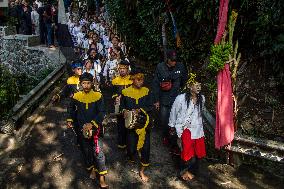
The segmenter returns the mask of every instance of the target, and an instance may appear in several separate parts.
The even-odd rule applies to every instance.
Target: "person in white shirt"
[[[111,43],[109,45],[107,57],[110,58],[110,52],[115,48],[119,47],[119,40],[118,36],[113,35],[115,34],[110,34],[111,36],[110,35]]]
[[[102,70],[101,63],[98,57],[98,55],[96,49],[90,49],[88,54],[90,55],[87,57],[93,61],[93,66],[98,83],[99,81],[100,83],[100,74]]]
[[[77,39],[77,43],[80,48],[84,48],[84,43],[86,36],[86,32],[87,28],[84,26],[82,26],[81,29],[82,30],[78,32],[76,37]]]
[[[82,26],[80,24],[78,20],[77,20],[75,24],[75,25],[72,30],[72,34],[73,36],[77,36],[77,35],[81,30]]]
[[[93,20],[90,25],[90,30],[94,31],[95,29],[95,33],[98,28],[98,19],[95,15],[93,18]]]
[[[72,29],[71,33],[73,44],[76,50],[77,47],[79,47],[78,41],[78,37],[77,36],[81,31],[81,27],[78,20],[77,20],[74,27]]]
[[[201,84],[195,81],[195,75],[191,73],[191,76],[187,83],[186,88],[186,92],[177,96],[172,106],[169,119],[169,125],[171,128],[171,132],[176,131],[178,138],[177,143],[181,150],[181,158],[182,162],[181,169],[181,176],[183,180],[190,180],[194,178],[194,176],[191,172],[194,167],[198,165],[196,160],[205,157],[206,154],[205,147],[204,133],[202,119],[202,113],[204,106],[205,99],[203,95],[200,94],[201,88]]]
[[[68,29],[71,35],[72,33],[73,28],[75,25],[74,20],[72,16],[70,16],[70,19],[68,21],[67,26],[68,24]]]
[[[39,29],[39,15],[37,11],[38,7],[39,6],[35,3],[34,2],[31,14],[31,18],[33,29],[33,34],[38,35],[40,34]]]
[[[100,39],[98,34],[96,33],[94,33],[93,38],[93,43],[97,44],[96,45],[97,52],[101,55],[104,56],[105,54],[103,46],[100,42]]]
[[[113,50],[110,54],[110,58],[106,63],[104,67],[103,74],[103,75],[105,79],[106,84],[109,85],[110,85],[111,82],[114,77],[118,76],[118,63],[116,59],[116,55],[114,51]]]

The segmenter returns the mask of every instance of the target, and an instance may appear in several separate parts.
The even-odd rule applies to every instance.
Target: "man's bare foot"
[[[95,169],[92,169],[91,173],[90,174],[90,178],[92,179],[96,179],[96,173]]]
[[[105,176],[104,175],[100,175],[100,188],[108,188],[108,186],[105,181]]]
[[[185,172],[184,172],[181,176],[183,180],[188,181],[193,179],[194,177],[194,175],[188,171],[187,171]]]
[[[143,183],[144,181],[144,183],[147,182],[148,182],[149,178],[149,177],[144,174],[144,171],[139,171],[139,175]]]

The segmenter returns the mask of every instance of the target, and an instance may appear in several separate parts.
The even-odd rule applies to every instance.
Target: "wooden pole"
[[[164,58],[165,63],[167,60],[167,52],[166,54],[167,50],[167,44],[166,29],[166,21],[167,23],[166,15],[167,17],[166,12],[163,17],[162,32],[162,42],[163,44]]]

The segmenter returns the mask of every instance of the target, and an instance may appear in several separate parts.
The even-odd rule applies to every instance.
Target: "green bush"
[[[18,86],[17,86],[15,78],[13,76],[4,66],[0,65],[0,104],[1,108],[0,111],[0,115],[1,117],[7,114],[7,113],[13,107],[17,101],[19,97],[19,93]]]

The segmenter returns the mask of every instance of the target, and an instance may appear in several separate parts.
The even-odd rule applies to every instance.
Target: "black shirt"
[[[171,106],[173,103],[176,97],[180,92],[180,91],[184,86],[187,80],[187,71],[185,67],[182,63],[178,62],[176,64],[173,68],[168,66],[163,62],[158,64],[155,72],[154,79],[152,85],[152,89],[154,96],[154,102],[155,102],[159,101],[161,106]],[[172,83],[172,87],[169,91],[165,91],[161,90],[160,85],[162,81],[171,81]]]

